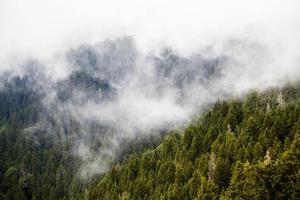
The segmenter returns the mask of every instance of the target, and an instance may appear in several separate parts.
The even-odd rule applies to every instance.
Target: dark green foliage
[[[0,92],[0,199],[10,200],[19,199],[26,200],[33,199],[37,200],[42,199],[62,199],[68,196],[71,190],[71,182],[76,180],[75,175],[79,164],[78,159],[73,156],[69,153],[70,149],[67,144],[57,143],[54,139],[54,134],[42,132],[33,132],[26,131],[26,128],[34,125],[40,118],[43,113],[41,102],[44,94],[38,92],[38,88],[32,86],[34,81],[32,77],[26,75],[23,77],[18,77],[6,82]],[[77,187],[77,196],[82,187]]]
[[[299,87],[288,86],[280,90],[272,89],[261,94],[252,92],[243,99],[234,99],[226,101],[217,101],[209,110],[183,130],[170,132],[161,143],[161,139],[168,133],[159,133],[148,136],[141,136],[133,140],[123,142],[120,147],[121,151],[116,156],[115,165],[110,172],[92,180],[85,191],[85,184],[76,177],[81,160],[72,154],[71,142],[61,142],[58,137],[66,137],[60,139],[68,141],[77,127],[76,122],[70,122],[71,126],[64,130],[64,134],[56,135],[55,130],[52,134],[40,131],[32,133],[25,130],[37,122],[44,115],[41,100],[46,94],[39,93],[31,87],[33,83],[30,77],[25,76],[22,78],[18,77],[4,83],[4,87],[0,92],[0,199],[8,200],[71,199],[218,199],[300,199],[300,92]],[[95,82],[84,72],[79,71],[70,78],[70,87],[77,87],[81,86],[87,91],[96,89],[105,92],[110,86],[103,82]],[[96,141],[92,145],[95,151],[99,150],[100,143]],[[61,98],[67,98],[67,93],[61,93]],[[281,93],[283,101],[277,102]],[[53,119],[53,131],[57,127]],[[101,128],[96,125],[95,129]]]
[[[0,200],[16,200],[20,199],[25,200],[34,200],[81,199],[84,192],[84,188],[87,181],[83,181],[79,176],[79,171],[82,161],[79,157],[74,154],[74,144],[78,141],[78,136],[76,130],[80,128],[77,122],[71,118],[65,124],[57,119],[49,113],[43,105],[44,90],[38,88],[38,83],[35,83],[34,74],[25,75],[21,77],[17,76],[10,79],[3,79],[3,84],[0,90]],[[75,88],[92,94],[95,90],[110,94],[103,95],[108,98],[113,92],[112,88],[104,81],[97,80],[84,71],[77,71],[70,76],[67,82],[61,83],[62,87],[62,91],[58,90],[58,98],[62,100],[67,100],[69,93]],[[147,147],[152,148],[160,143],[165,133],[153,133],[152,135],[142,136],[133,140],[124,141],[120,146],[120,152],[116,153],[116,162],[120,160],[125,159],[134,152],[138,152]],[[140,163],[132,160],[129,177],[134,181],[138,175]],[[149,159],[145,157],[143,165],[155,170],[156,166],[155,157],[149,153]],[[102,140],[91,139],[90,146],[95,152],[101,151]],[[53,127],[48,130],[47,128],[35,129],[36,125],[43,121],[47,121],[47,126]],[[100,134],[105,133],[105,128],[96,124],[92,128]],[[107,191],[111,191],[112,196],[107,193],[107,199],[115,198],[118,191],[113,187]],[[112,177],[112,183],[118,183],[123,181],[118,178],[118,170]],[[144,189],[143,179],[133,183]],[[147,189],[143,193],[148,194],[151,189]],[[34,70],[37,74],[39,70]],[[101,138],[101,134],[96,136]]]
[[[299,87],[288,86],[281,91],[272,89],[261,94],[252,92],[243,99],[237,99],[225,101],[219,101],[206,113],[196,120],[180,134],[172,133],[166,137],[162,144],[154,149],[148,149],[131,157],[116,168],[90,186],[85,194],[85,199],[226,199],[300,199],[300,95]],[[277,102],[281,93],[284,101]]]

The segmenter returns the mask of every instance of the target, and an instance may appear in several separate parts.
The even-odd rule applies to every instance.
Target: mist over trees
[[[185,200],[208,199],[300,199],[299,161],[300,71],[300,0],[225,0],[200,1],[196,0],[153,0],[149,1],[125,0],[100,1],[96,0],[0,0],[0,200],[56,200],[181,199]]]
[[[197,118],[185,129],[171,132],[160,145],[154,148],[145,148],[143,152],[134,154],[126,161],[113,167],[109,173],[101,177],[91,185],[84,195],[84,199],[225,199],[298,199],[300,194],[300,178],[299,174],[300,160],[300,120],[300,93],[299,86],[287,86],[281,90],[271,89],[263,93],[251,92],[242,99],[231,99],[227,101],[218,101],[204,114]]]
[[[122,90],[126,89],[131,80],[138,78],[135,73],[136,51],[131,38],[125,38],[112,41],[108,40],[96,46],[83,45],[67,52],[66,57],[72,69],[65,79],[53,80],[49,77],[42,63],[36,60],[30,60],[22,64],[20,72],[12,71],[7,71],[1,74],[0,106],[1,126],[1,138],[0,187],[1,199],[58,199],[78,197],[83,191],[84,185],[93,178],[95,174],[106,172],[113,163],[126,159],[131,153],[139,151],[144,148],[157,146],[173,122],[173,118],[169,120],[169,125],[165,126],[165,121],[159,122],[160,118],[155,118],[159,124],[164,124],[164,127],[151,125],[146,129],[141,128],[139,124],[124,127],[126,121],[110,119],[108,114],[113,114],[100,110],[109,102],[113,108],[118,106],[118,101],[122,95]],[[162,93],[172,86],[180,90],[184,96],[183,81],[188,77],[191,84],[196,77],[202,77],[201,70],[196,72],[195,64],[185,64],[192,61],[181,58],[169,49],[163,51],[160,57],[152,57],[151,59],[155,65],[154,74],[156,84],[149,82],[144,82],[155,87],[155,95]],[[200,59],[199,66],[208,70],[220,67],[213,61]],[[193,69],[194,73],[188,75],[179,71],[184,66]],[[86,109],[89,103],[96,106],[92,110]],[[203,79],[208,79],[207,72],[203,72]],[[101,117],[92,114],[93,112],[100,113]],[[207,63],[212,63],[210,67],[206,67]],[[136,131],[145,131],[137,135]],[[121,116],[115,113],[116,119]],[[212,71],[211,77],[215,76]],[[129,115],[125,112],[125,117]]]
[[[268,73],[271,68],[259,69],[266,60],[258,58],[268,50],[253,41],[228,41],[225,52],[215,53],[203,51],[189,56],[182,56],[169,46],[157,52],[150,52],[145,55],[138,51],[131,36],[112,40],[108,40],[92,45],[85,44],[69,50],[64,54],[69,70],[65,77],[53,78],[43,61],[31,59],[21,64],[18,70],[8,70],[0,74],[0,199],[127,199],[142,199],[247,198],[262,198],[263,193],[270,195],[269,199],[278,198],[297,198],[299,178],[295,170],[299,165],[297,154],[297,132],[299,120],[299,86],[294,83],[282,89],[269,89],[277,84],[278,80],[276,76],[270,78]],[[250,88],[258,91],[248,94]],[[257,83],[267,82],[258,88]]]

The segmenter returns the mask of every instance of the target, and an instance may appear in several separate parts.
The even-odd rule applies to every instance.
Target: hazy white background
[[[226,0],[186,0],[182,1],[176,0],[153,0],[149,1],[133,0],[112,0],[108,1],[98,0],[7,0],[0,0],[0,54],[2,60],[12,54],[24,54],[45,57],[67,48],[72,45],[84,42],[98,42],[105,39],[123,35],[130,35],[135,38],[139,47],[143,49],[148,48],[155,48],[160,45],[172,45],[184,53],[190,53],[206,43],[217,42],[227,37],[252,37],[283,45],[287,48],[298,48],[299,43],[300,5],[298,0]]]

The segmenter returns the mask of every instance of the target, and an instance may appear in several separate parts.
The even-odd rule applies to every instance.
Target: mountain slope
[[[240,77],[246,70],[235,56],[221,53],[208,56],[203,52],[184,57],[169,48],[164,48],[159,52],[140,55],[131,38],[125,38],[114,40],[108,40],[95,45],[82,45],[65,53],[66,63],[70,68],[69,72],[58,79],[53,79],[41,61],[29,60],[20,66],[20,71],[6,71],[0,74],[0,199],[50,199],[82,199],[81,194],[94,178],[99,184],[97,188],[93,183],[86,194],[86,198],[113,199],[123,196],[132,199],[156,199],[176,197],[180,199],[201,197],[205,194],[208,198],[229,197],[237,193],[231,183],[234,179],[236,164],[240,161],[240,166],[246,165],[248,159],[251,170],[260,170],[258,160],[262,162],[267,154],[274,163],[286,151],[291,151],[296,132],[299,115],[299,86],[284,88],[281,96],[279,90],[271,90],[262,94],[251,93],[246,99],[236,99],[226,102],[218,101],[211,110],[184,130],[168,133],[175,127],[182,127],[191,117],[207,108],[218,99],[231,97],[235,93],[258,87],[246,84]],[[97,181],[97,176],[110,170],[117,163],[124,163],[112,169],[118,175],[111,180],[109,175]],[[287,176],[277,176],[273,178],[285,184]],[[298,189],[292,188],[290,194],[284,190],[283,194],[293,196]],[[252,80],[255,69],[251,75],[251,81],[257,83],[266,79]],[[298,178],[291,174],[291,181],[298,183]],[[273,190],[268,185],[266,191],[273,195]],[[266,84],[259,89],[263,90],[271,85]],[[265,183],[275,188],[273,181]],[[166,135],[171,135],[160,145]],[[255,51],[255,55],[261,55],[261,51]],[[298,157],[293,160],[298,166]],[[288,168],[288,173],[295,173]],[[144,179],[148,181],[144,186]]]
[[[226,101],[219,101],[213,105],[211,109],[182,131],[174,131],[156,148],[146,150],[142,153],[135,154],[122,164],[116,166],[107,174],[91,185],[85,194],[85,199],[296,199],[300,198],[300,91],[299,87],[288,86],[281,90],[271,89],[261,94],[252,92],[242,99],[233,99]]]

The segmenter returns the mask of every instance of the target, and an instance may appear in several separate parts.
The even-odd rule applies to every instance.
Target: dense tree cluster
[[[70,145],[66,142],[59,142],[56,137],[55,133],[51,134],[40,131],[30,131],[30,127],[34,127],[45,113],[43,109],[41,100],[44,95],[37,87],[33,76],[26,76],[22,77],[15,77],[8,81],[3,81],[3,85],[0,92],[0,199],[9,200],[19,199],[21,200],[36,199],[34,200],[47,199],[52,200],[61,199],[71,195],[76,196],[75,192],[79,192],[81,187],[79,182],[75,175],[80,162],[78,158],[74,157],[70,152]]]
[[[35,200],[80,199],[85,185],[89,180],[83,180],[79,173],[83,161],[78,155],[74,153],[74,145],[78,137],[78,131],[80,131],[80,127],[76,121],[70,117],[65,119],[65,122],[58,123],[59,119],[52,115],[53,110],[48,111],[42,104],[45,90],[39,88],[33,74],[30,73],[26,75],[13,77],[9,80],[0,78],[3,84],[0,90],[0,200]],[[58,96],[63,102],[70,96],[68,92],[72,92],[71,88],[78,87],[83,87],[85,91],[92,93],[94,88],[104,90],[109,87],[102,82],[98,82],[88,77],[86,73],[76,71],[65,84],[61,90],[58,90]],[[148,136],[142,136],[129,141],[124,141],[120,147],[120,152],[116,152],[116,160],[126,159],[133,152],[137,152],[146,147],[152,148],[160,142],[164,134],[159,133]],[[99,141],[106,132],[106,128],[97,124],[92,124],[90,131],[94,131],[101,134],[96,139],[87,137],[86,140],[90,140],[89,145],[97,152],[101,152],[101,148],[105,140]]]
[[[184,130],[174,131],[168,135],[160,145],[155,148],[146,149],[141,153],[134,154],[127,160],[113,167],[111,171],[89,186],[81,198],[90,199],[173,199],[267,199],[300,199],[300,193],[300,91],[299,87],[289,86],[281,90],[271,89],[261,94],[252,92],[242,99],[221,100],[214,104],[211,109],[194,121]]]
[[[228,63],[234,63],[235,59],[224,55],[208,58],[200,54],[196,54],[189,57],[182,57],[169,48],[163,49],[159,55],[149,54],[140,68],[135,65],[141,61],[133,41],[130,37],[106,41],[97,45],[83,45],[66,53],[66,60],[70,67],[70,74],[59,80],[50,78],[44,67],[38,61],[30,60],[20,66],[20,72],[8,71],[0,73],[0,199],[8,200],[19,199],[23,200],[86,199],[262,199],[299,199],[299,144],[300,86],[290,86],[280,89],[272,89],[259,94],[253,91],[245,97],[218,101],[204,114],[182,130],[169,130],[175,123],[162,121],[163,126],[155,126],[143,131],[144,126],[134,122],[136,118],[143,117],[142,113],[136,116],[131,115],[136,108],[127,113],[127,101],[142,91],[151,91],[141,94],[141,99],[158,96],[175,97],[174,102],[184,105],[194,102],[193,107],[203,106],[203,100],[196,91],[204,91],[209,102],[213,101],[213,94],[221,92],[223,97],[230,95],[232,90],[226,91],[227,87],[220,86],[228,77],[224,75]],[[89,163],[96,169],[100,161],[105,169],[110,167],[111,171],[98,177],[92,175],[102,170],[91,170]],[[159,120],[154,120],[150,117],[141,121],[161,124]],[[83,170],[87,180],[81,181]],[[112,119],[106,116],[109,112],[113,115]],[[156,102],[151,107],[156,108]],[[143,69],[149,65],[150,69]]]
[[[42,104],[42,99],[46,96],[35,81],[34,76],[15,77],[9,81],[4,81],[0,93],[0,199],[9,200],[18,199],[22,200],[39,199],[53,200],[60,199],[251,199],[298,199],[300,192],[300,86],[288,86],[282,89],[272,89],[260,94],[252,92],[242,99],[221,100],[214,104],[208,111],[182,130],[177,130],[149,135],[144,135],[129,141],[123,141],[110,172],[101,176],[90,182],[82,181],[77,174],[83,161],[72,153],[74,140],[78,126],[74,121],[68,122],[69,126],[61,127],[51,115],[47,115]],[[77,72],[71,76],[65,91],[69,91],[72,81],[76,83],[81,81],[80,87],[91,82],[84,73]],[[43,120],[47,120],[47,125],[51,125],[51,132],[36,128]],[[96,152],[101,150],[101,141],[96,140],[92,145]],[[88,88],[95,87],[107,88],[105,84],[93,82],[97,85],[87,85]],[[59,97],[68,98],[68,93],[61,92]],[[95,125],[93,130],[99,128],[105,132],[105,128]],[[162,143],[162,138],[167,134],[165,138]]]

